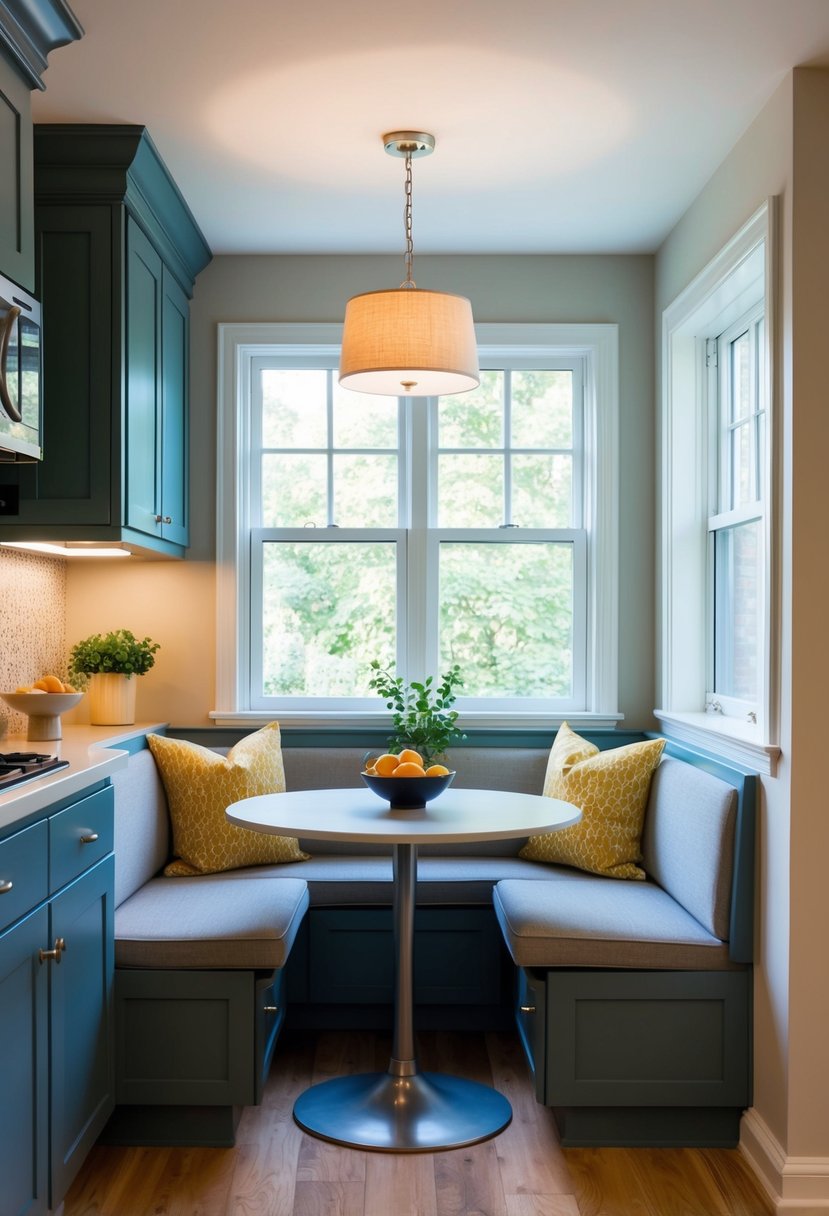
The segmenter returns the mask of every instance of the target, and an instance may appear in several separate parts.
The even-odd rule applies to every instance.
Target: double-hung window
[[[774,282],[773,203],[770,199],[663,313],[661,432],[661,582],[660,586],[661,696],[656,714],[667,733],[771,772],[778,753],[773,653],[772,430],[768,420],[771,406]]]
[[[615,715],[615,529],[615,452],[604,451],[615,429],[614,362],[588,343],[482,350],[482,385],[473,391],[444,398],[401,399],[349,392],[337,384],[338,348],[321,343],[245,343],[224,333],[225,399],[220,406],[219,589],[219,720],[268,715],[351,720],[383,710],[368,684],[374,658],[411,681],[459,664],[464,682],[459,707],[471,719]],[[595,328],[615,356],[615,326]],[[608,575],[595,592],[601,566]]]

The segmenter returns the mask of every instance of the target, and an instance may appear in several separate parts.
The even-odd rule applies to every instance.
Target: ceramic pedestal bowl
[[[0,693],[3,700],[14,710],[28,715],[29,719],[27,738],[32,741],[56,740],[62,738],[61,715],[77,705],[84,696],[84,692],[64,693],[45,693]]]
[[[436,798],[448,788],[456,775],[454,771],[442,776],[426,777],[401,777],[361,774],[363,780],[370,790],[389,803],[392,810],[421,809],[429,802]]]

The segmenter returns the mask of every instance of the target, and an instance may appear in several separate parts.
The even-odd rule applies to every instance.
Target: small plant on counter
[[[70,653],[70,674],[78,683],[85,684],[91,674],[122,674],[128,677],[145,674],[154,664],[156,652],[161,646],[147,637],[139,641],[129,630],[121,629],[103,635],[96,634],[75,644]]]
[[[428,767],[444,754],[450,743],[465,737],[455,724],[459,713],[452,708],[456,698],[455,690],[462,685],[460,667],[456,665],[443,675],[438,684],[431,675],[421,682],[413,681],[406,686],[402,678],[381,667],[380,661],[374,660],[371,664],[373,674],[368,684],[386,701],[386,707],[392,711],[393,731],[388,740],[389,751],[395,753],[407,748],[413,749],[422,755],[424,767]]]

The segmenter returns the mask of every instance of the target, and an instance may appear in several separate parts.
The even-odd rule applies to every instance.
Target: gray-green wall
[[[477,322],[611,322],[620,326],[620,395],[621,427],[619,522],[620,538],[620,707],[627,725],[640,727],[652,725],[653,669],[654,392],[653,301],[653,259],[648,256],[417,256],[414,273],[419,286],[456,292],[470,297]],[[192,311],[192,409],[191,502],[192,560],[211,560],[214,543],[216,353],[218,322],[340,322],[347,299],[357,292],[398,285],[404,274],[401,257],[222,256],[215,258],[197,281]]]

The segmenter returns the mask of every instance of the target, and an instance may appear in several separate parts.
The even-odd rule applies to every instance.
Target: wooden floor
[[[245,1109],[234,1149],[95,1148],[67,1197],[64,1216],[768,1216],[773,1211],[737,1150],[561,1149],[550,1111],[536,1103],[517,1039],[507,1034],[426,1033],[419,1036],[419,1062],[423,1069],[451,1072],[495,1085],[513,1103],[513,1122],[499,1136],[470,1148],[427,1154],[396,1154],[356,1151],[331,1145],[301,1132],[291,1118],[293,1099],[311,1083],[342,1073],[386,1069],[390,1043],[375,1033],[284,1034],[261,1106]]]

